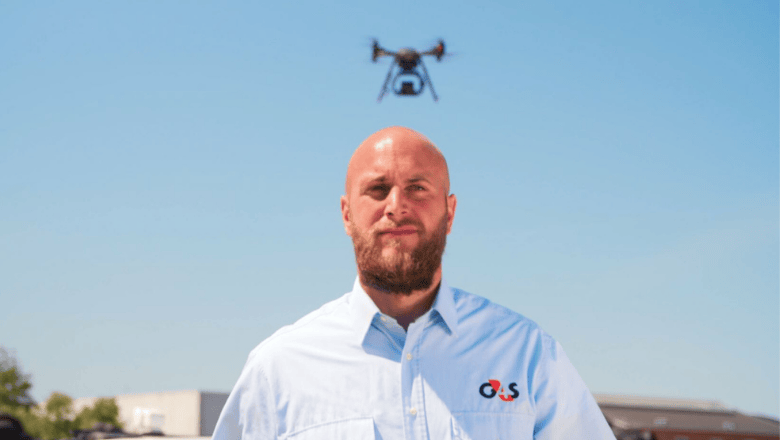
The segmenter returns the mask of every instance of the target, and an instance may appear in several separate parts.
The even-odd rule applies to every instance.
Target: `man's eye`
[[[378,186],[369,187],[368,189],[368,193],[375,197],[382,197],[386,196],[389,191],[389,187],[381,185],[376,185]]]
[[[411,191],[425,191],[426,189],[426,188],[420,185],[413,185],[409,187],[410,192]]]

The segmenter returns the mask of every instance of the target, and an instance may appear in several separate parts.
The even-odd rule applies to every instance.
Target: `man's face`
[[[433,278],[439,269],[447,235],[451,228],[455,207],[455,195],[448,196],[448,176],[443,157],[422,137],[411,131],[391,130],[387,135],[367,140],[354,155],[348,172],[347,195],[342,198],[342,213],[346,231],[352,237],[361,281],[379,290],[405,294],[430,287]]]

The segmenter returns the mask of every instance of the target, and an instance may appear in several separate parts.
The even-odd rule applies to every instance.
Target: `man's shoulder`
[[[490,300],[485,297],[456,288],[452,288],[454,302],[460,325],[478,329],[483,332],[500,333],[509,331],[524,334],[524,339],[532,338],[537,339],[545,344],[554,343],[553,338],[547,333],[533,320],[518,312]]]
[[[261,355],[301,343],[311,344],[312,340],[330,333],[348,330],[346,317],[347,309],[347,301],[348,293],[338,298],[328,302],[317,309],[305,315],[292,324],[281,327],[255,347],[250,353],[249,359],[256,358]]]
[[[450,288],[453,292],[453,298],[457,313],[462,317],[474,316],[482,318],[487,317],[511,321],[523,322],[528,325],[539,327],[534,321],[514,310],[494,302],[487,298],[458,288]]]

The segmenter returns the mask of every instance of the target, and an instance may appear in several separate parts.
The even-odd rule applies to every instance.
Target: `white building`
[[[227,399],[229,393],[207,392],[196,390],[137,394],[129,394],[113,396],[119,408],[119,418],[123,422],[125,431],[130,433],[143,434],[153,432],[160,432],[169,436],[207,437],[212,435],[218,418]],[[98,398],[93,397],[74,399],[74,409],[77,414],[85,406],[92,406]]]

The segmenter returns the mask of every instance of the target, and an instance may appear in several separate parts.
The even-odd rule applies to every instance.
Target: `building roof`
[[[676,430],[773,435],[780,435],[780,422],[775,419],[747,415],[727,407],[718,401],[703,401],[679,399],[650,398],[635,396],[617,396],[597,395],[596,399],[601,409],[611,426],[624,430],[646,429],[653,430]]]
[[[623,395],[595,394],[594,396],[598,404],[639,407],[652,407],[656,408],[702,410],[711,411],[725,411],[734,410],[729,408],[721,402],[716,400],[706,400],[688,399]]]

